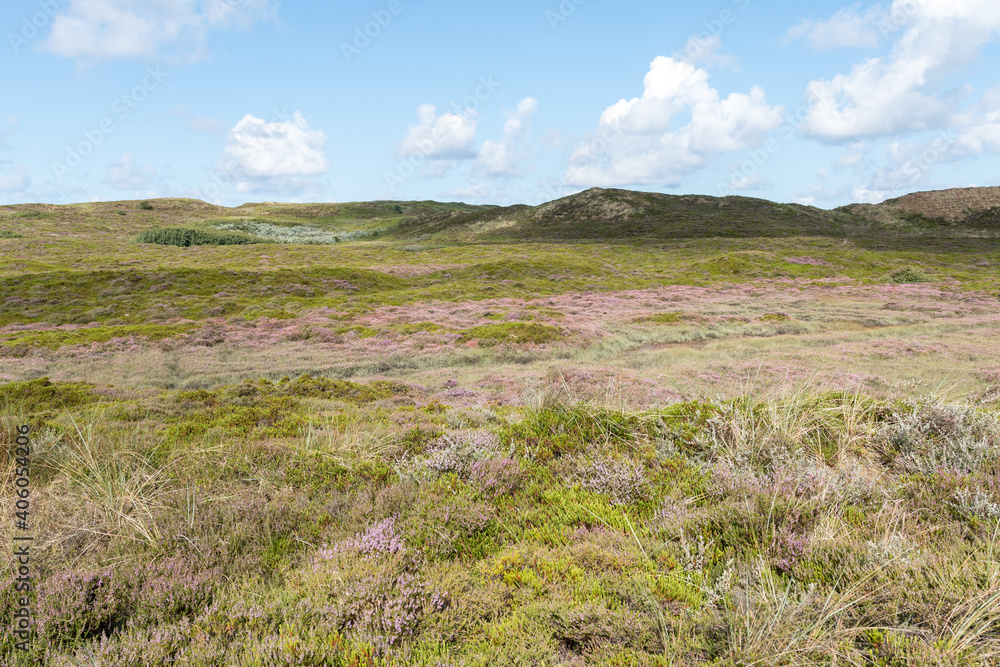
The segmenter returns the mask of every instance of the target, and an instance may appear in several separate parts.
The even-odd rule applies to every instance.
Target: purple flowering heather
[[[397,576],[373,576],[348,585],[343,591],[340,599],[341,625],[343,629],[373,635],[375,645],[382,650],[400,643],[403,639],[415,636],[421,622],[427,614],[442,610],[448,606],[447,594],[439,592],[429,593],[427,586],[414,575],[405,573]]]
[[[397,554],[405,551],[405,544],[403,538],[396,530],[394,517],[390,517],[371,526],[362,532],[327,549],[320,550],[316,557],[318,561],[330,560],[337,554],[345,553],[363,556],[377,556],[385,554]]]
[[[524,473],[518,460],[509,458],[482,460],[473,464],[471,472],[473,480],[483,497],[492,499],[511,494],[519,488]]]
[[[633,503],[648,497],[649,485],[645,470],[642,465],[623,460],[607,459],[602,459],[591,464],[584,474],[583,484],[584,488],[599,493],[610,495],[612,505],[624,505]]]

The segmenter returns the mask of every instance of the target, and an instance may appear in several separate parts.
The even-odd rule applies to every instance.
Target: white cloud
[[[751,175],[743,175],[738,178],[733,179],[727,184],[733,189],[745,191],[757,191],[766,189],[773,186],[769,179],[761,174],[753,174]]]
[[[120,162],[110,165],[104,181],[116,189],[131,191],[137,191],[147,187],[156,174],[156,170],[152,165],[142,166],[135,163],[135,154],[125,153]]]
[[[233,163],[242,175],[252,178],[265,178],[324,174],[330,168],[324,152],[328,138],[322,130],[312,130],[304,117],[297,110],[288,121],[268,122],[249,114],[239,121],[229,134],[223,157],[225,161]]]
[[[881,5],[875,5],[865,12],[860,14],[860,4],[841,9],[829,19],[822,21],[805,20],[787,33],[787,40],[806,39],[815,49],[822,50],[841,48],[872,48],[879,45],[882,36],[878,26],[880,21],[886,20],[885,13]]]
[[[274,20],[278,3],[274,0],[68,0],[68,6],[57,14],[43,48],[60,56],[76,59],[86,63],[117,58],[149,58],[166,57],[173,59],[194,60],[204,56],[207,37],[210,31],[234,27],[247,27],[257,20]]]
[[[23,166],[14,168],[13,173],[8,174],[0,173],[0,191],[12,193],[21,192],[28,189],[31,183],[27,167]]]
[[[461,113],[450,112],[437,115],[437,108],[429,103],[419,106],[417,111],[420,122],[409,127],[406,135],[397,150],[401,156],[421,155],[434,160],[452,160],[471,159],[477,156],[473,148],[476,138],[477,122],[472,111]]]
[[[941,88],[952,84],[949,74],[975,60],[983,48],[1000,31],[1000,4],[992,0],[895,0],[881,25],[886,34],[897,28],[902,32],[888,57],[871,58],[854,66],[849,74],[839,74],[831,80],[814,80],[807,86],[807,99],[810,109],[800,128],[806,134],[827,141],[851,140],[947,126],[954,118],[958,97],[956,93],[941,92]]]
[[[834,165],[841,168],[850,168],[860,166],[865,160],[868,154],[869,142],[865,140],[854,142],[837,158]]]
[[[684,175],[707,164],[712,156],[759,146],[769,132],[783,123],[783,108],[767,105],[764,91],[755,85],[749,94],[733,93],[722,99],[718,90],[709,85],[709,73],[691,63],[661,56],[654,60],[644,80],[644,92],[641,97],[620,101],[608,107],[601,115],[597,131],[592,139],[578,146],[571,157],[565,179],[568,184],[586,187],[597,185],[677,184]],[[677,121],[689,117],[688,123],[678,127]]]
[[[518,163],[524,158],[524,154],[518,152],[516,144],[518,140],[526,134],[537,109],[537,100],[529,97],[522,100],[518,105],[516,112],[512,114],[505,124],[503,137],[499,140],[487,140],[480,149],[477,164],[487,174],[495,176],[511,176],[520,174]]]
[[[866,187],[855,187],[852,191],[852,200],[857,203],[866,203],[877,204],[896,196],[894,192],[890,191],[873,190]]]

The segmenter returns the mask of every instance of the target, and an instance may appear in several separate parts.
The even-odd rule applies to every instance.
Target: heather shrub
[[[499,458],[480,461],[473,464],[471,471],[473,483],[482,497],[490,500],[512,494],[520,487],[524,474],[519,460],[508,458]]]
[[[105,570],[100,572],[86,572],[64,571],[49,576],[38,585],[36,615],[38,640],[50,646],[70,646],[104,635],[109,635],[126,623],[132,609],[134,579],[120,571]]]
[[[488,431],[479,430],[441,436],[427,446],[429,453],[423,460],[418,462],[418,469],[423,469],[435,475],[452,473],[463,479],[468,479],[475,462],[483,460],[493,454],[499,448],[499,437]]]
[[[446,593],[433,590],[414,573],[383,570],[359,580],[347,583],[339,592],[335,607],[342,628],[363,641],[369,641],[382,652],[417,634],[426,615],[443,610],[448,604],[448,597]]]
[[[975,489],[963,488],[955,492],[954,501],[950,504],[960,511],[965,517],[993,525],[1000,523],[1000,503],[994,502],[993,498],[984,490],[980,488]]]
[[[375,556],[383,554],[395,554],[402,553],[405,549],[405,544],[402,537],[395,528],[395,518],[390,517],[371,526],[353,537],[336,544],[331,549],[320,551],[317,558],[321,560],[327,559],[334,553],[348,553],[363,556]]]
[[[175,664],[178,658],[187,654],[191,643],[192,624],[190,620],[184,619],[176,623],[144,627],[131,627],[111,637],[102,637],[92,645],[78,652],[72,661],[67,660],[59,663],[59,667],[79,667],[79,665],[113,665],[117,667],[155,667]]]
[[[314,627],[304,626],[285,629],[280,632],[263,637],[248,645],[240,657],[239,664],[248,667],[276,667],[285,666],[320,667],[356,665],[373,665],[371,652],[354,652],[347,656],[344,638],[338,633],[320,630]]]
[[[143,584],[135,589],[135,612],[134,621],[139,625],[167,624],[187,618],[193,618],[211,604],[220,573],[218,568],[200,570],[186,558],[172,558],[160,563],[148,565],[139,571]]]
[[[578,473],[584,488],[591,491],[609,496],[611,505],[626,505],[649,500],[650,486],[645,467],[640,463],[624,459],[603,458],[592,462],[580,462],[581,468]]]
[[[884,460],[894,468],[904,471],[933,473],[943,468],[956,472],[972,472],[1000,459],[1000,420],[993,414],[982,412],[973,405],[947,402],[936,399],[910,404],[910,410],[901,414],[894,414],[894,419],[881,430],[880,446]]]
[[[548,612],[553,636],[564,650],[576,654],[587,654],[599,649],[614,646],[623,646],[635,649],[657,650],[659,643],[654,632],[651,619],[632,610],[626,609],[613,610],[599,604],[588,602],[583,604],[557,605]]]
[[[810,546],[809,538],[798,514],[793,514],[787,517],[779,529],[775,533],[770,548],[772,562],[777,569],[783,572],[791,572],[796,565],[808,554]]]

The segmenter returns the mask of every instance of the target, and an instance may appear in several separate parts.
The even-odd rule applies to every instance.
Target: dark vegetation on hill
[[[492,243],[523,242],[581,242],[632,243],[717,238],[851,238],[865,245],[892,243],[911,247],[915,239],[946,239],[953,242],[1000,235],[1000,187],[917,193],[875,205],[854,204],[830,210],[745,197],[678,196],[616,189],[594,188],[538,206],[481,206],[458,203],[383,201],[337,204],[299,204],[249,203],[232,209],[186,199],[162,199],[149,202],[111,202],[62,206],[35,204],[0,207],[0,238],[12,239],[30,229],[34,220],[107,222],[106,231],[135,234],[138,241],[182,245],[218,245],[259,242],[245,223],[328,232],[346,240],[381,237],[401,240]]]

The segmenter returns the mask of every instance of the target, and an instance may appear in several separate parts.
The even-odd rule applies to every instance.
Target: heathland
[[[0,207],[0,421],[4,562],[13,571],[12,537],[32,536],[31,652],[15,650],[15,580],[0,582],[0,662],[13,665],[733,665],[992,665],[1000,658],[1000,188],[912,194],[889,202],[828,210],[741,197],[672,196],[598,188],[536,207],[388,201],[345,204],[247,204],[233,209],[181,199]],[[32,426],[27,527],[16,527],[17,432]]]

